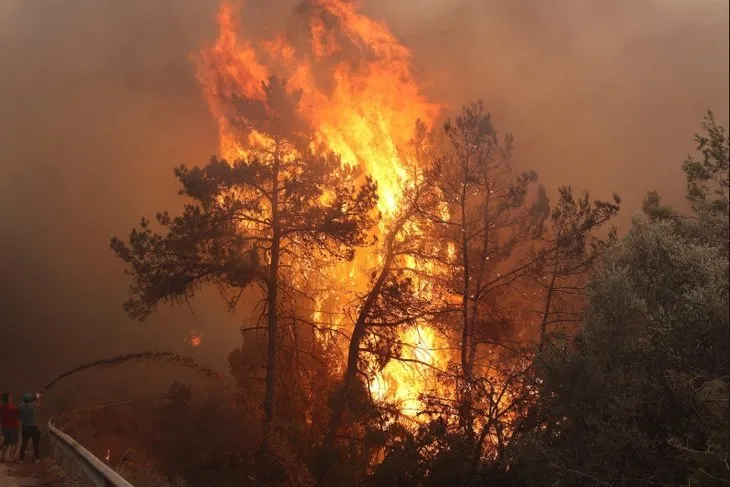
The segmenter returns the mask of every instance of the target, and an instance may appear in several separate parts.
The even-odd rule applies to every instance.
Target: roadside
[[[62,470],[58,467],[52,459],[45,459],[38,463],[6,463],[0,464],[0,487],[57,487],[65,485],[66,476]]]
[[[38,484],[33,474],[28,475],[24,475],[20,473],[15,464],[10,464],[2,463],[0,466],[0,487],[14,487],[37,486]]]

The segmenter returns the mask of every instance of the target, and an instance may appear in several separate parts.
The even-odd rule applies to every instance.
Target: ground
[[[42,487],[63,486],[65,477],[62,471],[55,463],[52,459],[46,459],[36,464],[31,462],[21,463],[4,463],[0,464],[0,487]]]

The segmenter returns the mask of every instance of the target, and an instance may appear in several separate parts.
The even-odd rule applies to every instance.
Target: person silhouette
[[[23,397],[23,401],[19,408],[22,427],[22,440],[19,455],[21,462],[24,458],[28,442],[32,440],[34,453],[35,462],[38,462],[40,458],[40,443],[41,435],[37,420],[37,409],[40,407],[39,394],[26,393]]]
[[[0,462],[4,462],[7,455],[11,460],[17,448],[19,433],[19,426],[20,414],[19,410],[12,402],[12,394],[5,392],[0,398],[0,422],[4,439],[0,449]]]

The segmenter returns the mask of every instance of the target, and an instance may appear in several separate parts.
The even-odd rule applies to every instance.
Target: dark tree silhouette
[[[202,284],[213,284],[227,294],[234,290],[230,305],[234,307],[246,287],[257,285],[262,288],[267,332],[267,368],[264,407],[266,423],[271,423],[274,416],[274,392],[276,379],[278,316],[281,312],[281,292],[300,292],[298,286],[319,257],[353,258],[354,247],[365,243],[368,228],[374,223],[373,212],[377,198],[375,184],[368,177],[358,188],[356,171],[342,168],[339,159],[330,153],[311,151],[311,138],[296,112],[296,96],[287,93],[283,82],[273,79],[265,86],[267,98],[259,103],[248,102],[239,109],[247,111],[246,123],[252,123],[261,137],[252,137],[246,156],[232,163],[215,159],[202,168],[179,167],[174,173],[182,185],[181,194],[191,199],[179,217],[172,217],[167,212],[156,215],[163,233],[153,231],[148,220],[143,219],[139,228],[131,231],[127,243],[115,237],[111,243],[113,250],[127,265],[133,279],[131,299],[124,304],[131,317],[144,320],[160,303],[176,303],[191,297]]]
[[[542,307],[539,311],[539,334],[538,349],[542,350],[550,326],[563,325],[576,324],[581,318],[579,302],[591,269],[606,249],[616,238],[615,228],[611,228],[604,239],[598,237],[594,233],[618,214],[620,201],[618,196],[614,194],[613,203],[599,200],[591,201],[589,191],[584,191],[580,198],[576,199],[570,186],[559,187],[559,199],[551,214],[549,228],[544,239],[544,245],[535,263],[534,280],[543,298]]]
[[[380,370],[391,360],[402,360],[399,333],[405,326],[414,325],[420,320],[433,316],[437,309],[422,291],[428,278],[409,265],[408,261],[422,256],[426,235],[430,234],[427,221],[422,218],[424,208],[432,211],[437,202],[431,181],[425,181],[423,173],[414,170],[414,176],[402,199],[401,209],[389,224],[380,250],[382,259],[381,264],[372,271],[369,290],[360,298],[349,343],[345,369],[342,380],[333,397],[331,415],[324,439],[318,467],[320,483],[325,481],[335,450],[336,439],[342,425],[345,413],[354,406],[363,395],[372,372],[378,372],[371,365]]]

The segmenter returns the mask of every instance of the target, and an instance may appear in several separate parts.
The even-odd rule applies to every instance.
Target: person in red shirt
[[[0,422],[2,429],[4,440],[0,448],[0,462],[4,462],[7,454],[12,457],[17,447],[19,435],[19,429],[20,411],[12,402],[12,396],[8,393],[3,393],[0,399]]]

